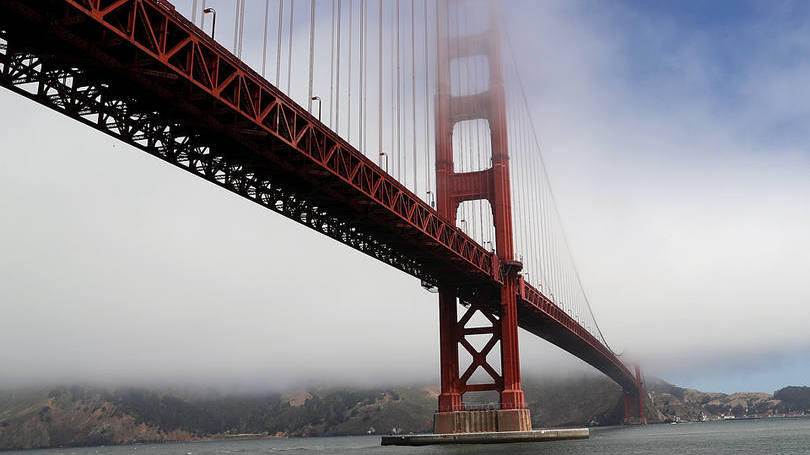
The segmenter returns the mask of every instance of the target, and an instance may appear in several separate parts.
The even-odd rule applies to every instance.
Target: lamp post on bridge
[[[322,103],[322,101],[320,97],[318,96],[314,96],[310,99],[312,99],[312,101],[318,101],[318,120],[321,121]]]
[[[431,190],[427,190],[426,193],[428,200],[429,203],[432,208],[435,208],[436,204],[435,203],[435,199],[434,194]]]
[[[212,14],[212,22],[211,39],[215,39],[216,16],[216,11],[214,8],[208,7],[203,10],[203,14]]]

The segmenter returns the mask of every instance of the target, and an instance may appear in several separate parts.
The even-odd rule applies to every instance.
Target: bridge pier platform
[[[445,412],[438,412],[434,414],[434,434],[440,434],[480,433],[485,432],[519,432],[532,431],[530,413],[528,409],[502,409],[500,410],[468,410]]]
[[[406,446],[418,446],[444,444],[497,444],[523,442],[538,442],[589,438],[589,430],[585,428],[571,428],[569,429],[541,429],[525,431],[472,432],[468,433],[438,434],[404,435],[395,435],[383,436],[381,442],[383,446],[393,445]]]

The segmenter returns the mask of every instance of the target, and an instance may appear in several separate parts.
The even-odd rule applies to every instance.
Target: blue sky
[[[805,332],[810,291],[804,277],[810,266],[810,249],[804,234],[809,231],[810,113],[810,5],[806,2],[585,2],[545,1],[524,3],[506,12],[520,70],[524,75],[540,139],[570,237],[593,304],[608,337],[637,355],[653,374],[683,385],[718,391],[758,390],[771,391],[786,384],[805,383],[810,372],[809,337]],[[640,339],[647,339],[647,348],[639,348]],[[610,267],[625,273],[609,273]]]

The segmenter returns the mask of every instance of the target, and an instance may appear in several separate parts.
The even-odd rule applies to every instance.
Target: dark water
[[[497,445],[436,446],[422,447],[380,447],[380,437],[354,437],[250,440],[140,445],[108,447],[57,449],[4,453],[56,455],[91,455],[100,454],[123,455],[242,455],[286,453],[292,455],[325,454],[405,454],[409,455],[438,454],[448,455],[457,454],[603,454],[607,455],[666,454],[810,454],[810,419],[771,419],[667,425],[651,425],[644,427],[620,427],[593,429],[589,440]]]

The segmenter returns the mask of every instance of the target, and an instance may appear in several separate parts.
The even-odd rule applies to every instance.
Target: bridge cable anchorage
[[[315,0],[310,0],[310,18],[309,41],[309,55],[308,88],[308,112],[312,113],[313,95],[314,62],[315,28]]]

